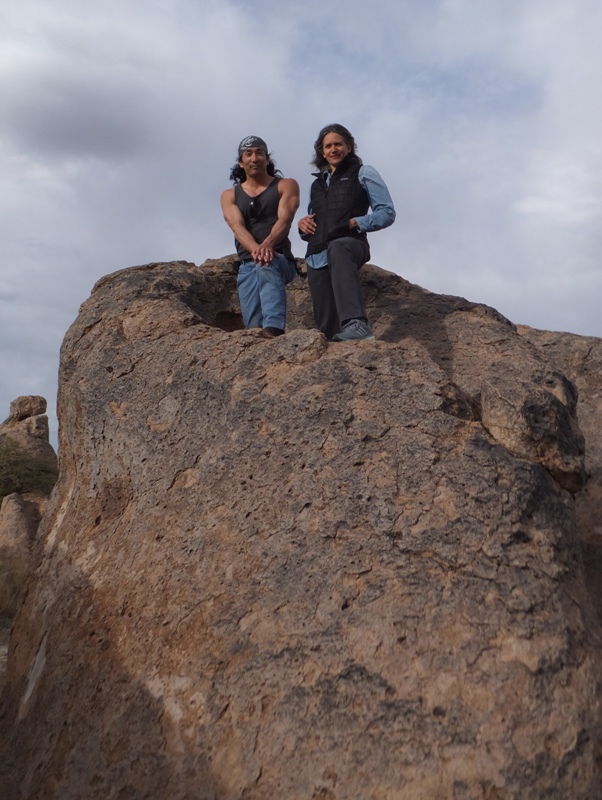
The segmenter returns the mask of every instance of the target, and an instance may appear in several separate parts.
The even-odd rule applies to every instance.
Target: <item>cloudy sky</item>
[[[0,421],[8,415],[10,401],[23,393],[48,397],[52,440],[56,440],[55,404],[59,349],[64,335],[97,279],[120,268],[155,261],[183,259],[197,263],[233,252],[232,237],[218,208],[240,138],[250,133],[265,137],[283,174],[299,179],[304,203],[309,187],[312,144],[323,124],[340,121],[354,133],[362,159],[377,168],[390,188],[398,214],[394,227],[371,236],[372,261],[432,291],[459,295],[494,306],[515,323],[602,337],[601,295],[602,195],[602,5],[599,0],[315,0],[288,5],[280,0],[119,0],[3,0],[0,11]],[[294,254],[304,255],[303,243],[293,233]]]

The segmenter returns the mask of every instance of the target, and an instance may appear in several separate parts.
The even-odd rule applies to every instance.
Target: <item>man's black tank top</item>
[[[235,194],[235,202],[242,213],[245,225],[255,240],[260,243],[267,237],[278,218],[279,195],[278,190],[279,177],[275,177],[272,182],[265,190],[255,197],[250,197],[244,190],[240,184],[236,184],[234,188]],[[285,237],[274,249],[291,261],[295,260],[292,254],[290,240]],[[241,261],[252,260],[251,254],[235,239],[237,253]]]

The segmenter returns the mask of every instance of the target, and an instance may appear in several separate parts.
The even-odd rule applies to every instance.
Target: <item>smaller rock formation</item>
[[[7,627],[15,613],[19,594],[29,565],[31,545],[52,488],[57,478],[57,457],[49,441],[48,419],[45,413],[47,404],[45,398],[38,396],[22,396],[12,402],[8,419],[0,427],[0,627]]]

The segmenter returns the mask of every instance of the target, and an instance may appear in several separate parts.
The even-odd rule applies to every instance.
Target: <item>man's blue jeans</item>
[[[259,327],[273,327],[284,330],[286,322],[286,284],[293,280],[296,274],[295,264],[281,254],[277,254],[271,263],[266,266],[251,262],[246,262],[240,265],[237,280],[237,284],[243,320],[246,328]]]

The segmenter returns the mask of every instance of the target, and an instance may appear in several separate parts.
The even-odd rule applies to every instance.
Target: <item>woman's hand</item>
[[[309,235],[313,235],[316,230],[315,214],[311,214],[302,218],[298,223],[298,227],[302,234]]]

